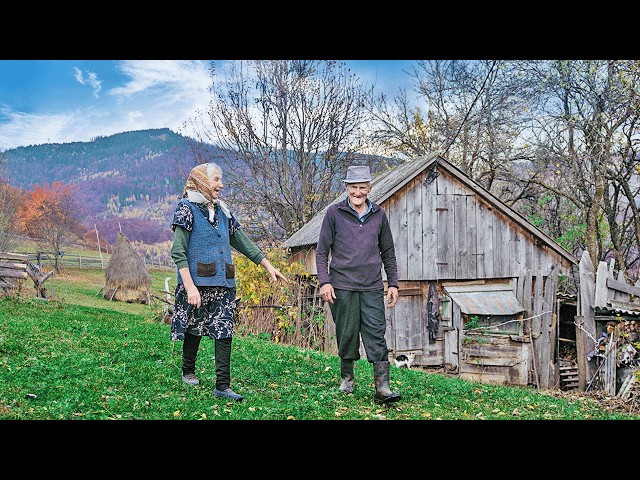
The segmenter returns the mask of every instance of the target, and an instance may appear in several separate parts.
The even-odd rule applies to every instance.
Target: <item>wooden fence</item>
[[[95,255],[62,253],[58,259],[58,263],[59,267],[96,267],[106,269],[111,255],[103,255],[101,256]],[[27,253],[28,259],[42,269],[42,265],[51,266],[55,266],[55,256],[53,252],[36,252],[34,253]],[[142,258],[146,266],[151,266],[161,268],[174,269],[175,265],[172,260],[163,260],[146,259]]]

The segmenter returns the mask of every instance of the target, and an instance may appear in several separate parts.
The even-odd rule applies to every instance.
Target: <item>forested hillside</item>
[[[139,241],[146,244],[160,243],[170,239],[169,218],[189,170],[196,162],[196,150],[201,156],[205,151],[208,158],[216,158],[219,148],[198,143],[194,140],[176,133],[167,128],[126,132],[106,137],[98,137],[89,142],[34,145],[6,151],[6,159],[9,185],[28,190],[35,185],[48,184],[57,181],[77,186],[79,199],[83,209],[83,224],[90,230],[97,228],[101,236],[111,243],[115,242],[120,227],[131,241]]]

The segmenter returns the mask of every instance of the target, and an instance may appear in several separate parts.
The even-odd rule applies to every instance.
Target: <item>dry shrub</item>
[[[267,259],[288,279],[288,283],[279,282],[275,284],[269,283],[269,275],[263,267],[255,264],[242,255],[235,255],[237,287],[237,316],[235,329],[238,334],[245,335],[267,334],[272,341],[312,349],[322,349],[324,342],[324,313],[318,293],[317,281],[307,273],[299,263],[289,263],[283,250],[275,248],[266,252]]]

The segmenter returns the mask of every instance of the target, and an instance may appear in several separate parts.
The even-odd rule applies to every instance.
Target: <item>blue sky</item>
[[[197,111],[206,109],[208,102],[208,88],[211,84],[209,60],[0,60],[0,152],[21,146],[88,141],[97,136],[106,136],[121,132],[154,128],[168,128],[188,136],[193,134],[184,128],[185,122],[197,116]],[[400,87],[411,89],[411,78],[402,70],[408,70],[414,60],[350,60],[346,63],[368,85],[375,84],[376,91],[394,95]]]

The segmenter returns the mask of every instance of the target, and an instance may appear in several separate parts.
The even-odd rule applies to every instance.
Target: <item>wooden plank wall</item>
[[[423,172],[400,189],[382,204],[388,217],[394,236],[400,280],[468,280],[518,277],[523,270],[527,268],[547,276],[554,270],[561,274],[568,274],[571,267],[565,259],[547,247],[539,244],[532,234],[498,211],[456,179],[442,174],[430,183],[426,183],[427,172]]]
[[[431,250],[431,244],[423,242],[423,230],[422,213],[424,209],[422,201],[423,197],[422,193],[422,185],[419,179],[414,179],[410,184],[407,190],[410,194],[406,195],[406,216],[407,220],[406,239],[406,258],[403,258],[403,262],[407,261],[406,268],[406,279],[420,279],[422,274],[422,265],[424,261],[424,252]]]
[[[462,316],[458,307],[454,305],[454,325],[461,332],[458,346],[461,378],[500,384],[525,385],[531,384],[543,389],[556,388],[559,384],[559,373],[556,367],[554,351],[556,340],[557,316],[555,311],[557,282],[557,274],[553,272],[547,277],[528,270],[512,283],[517,298],[526,310],[523,314],[523,335],[519,337],[501,334],[484,334],[480,342],[474,333],[466,334],[462,325]]]
[[[516,298],[525,309],[523,316],[523,336],[528,339],[531,346],[531,369],[530,373],[531,383],[541,388],[556,388],[559,384],[559,374],[555,362],[555,352],[557,321],[556,301],[558,276],[554,269],[548,277],[527,269],[517,279],[518,284],[515,289]]]
[[[504,385],[518,385],[525,386],[528,382],[530,363],[529,344],[521,342],[513,342],[508,335],[486,335],[468,334],[461,346],[461,357],[460,378],[473,381]]]
[[[483,251],[477,253],[482,255],[481,262],[479,258],[477,269],[478,278],[495,278],[495,258],[496,251],[500,252],[503,250],[494,244],[494,212],[492,208],[486,204],[478,202],[476,213],[478,229],[477,234],[477,244],[483,247]]]
[[[419,355],[423,355],[424,342],[428,343],[428,333],[426,329],[426,300],[428,296],[428,284],[421,285],[420,282],[402,282],[400,289],[400,299],[393,309],[387,309],[387,342],[390,349],[398,353],[405,353],[409,351],[419,351]]]

